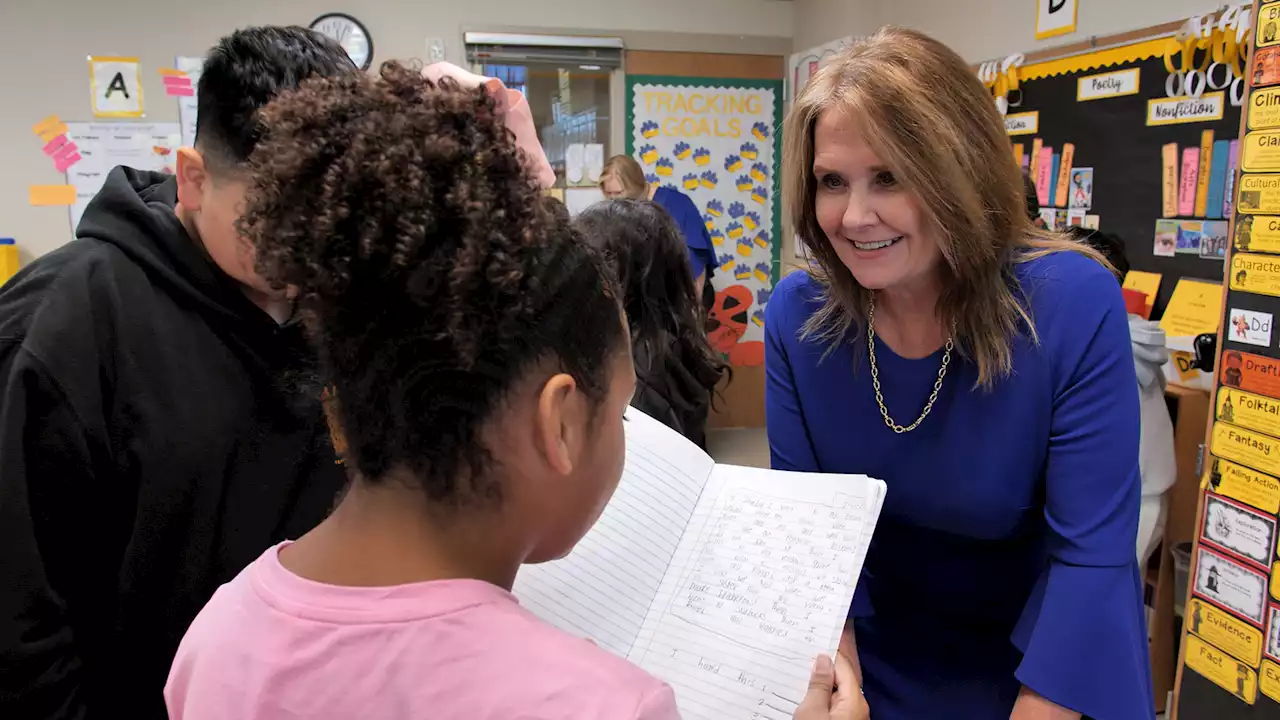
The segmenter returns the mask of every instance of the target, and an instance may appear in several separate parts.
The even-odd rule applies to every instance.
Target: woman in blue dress
[[[767,420],[773,467],[787,470],[867,474],[887,481],[888,497],[850,610],[842,650],[858,660],[874,720],[919,720],[928,718],[1145,720],[1154,716],[1141,585],[1134,549],[1140,497],[1138,390],[1120,286],[1095,251],[1032,225],[1026,213],[1023,184],[994,102],[965,61],[946,47],[917,32],[887,28],[839,55],[807,85],[785,124],[784,178],[793,225],[816,260],[811,268],[782,280],[766,310]]]
[[[697,294],[703,297],[713,271],[714,261],[713,248],[706,225],[695,203],[685,194],[671,187],[664,187],[646,182],[643,170],[634,158],[624,155],[612,156],[605,164],[599,182],[602,193],[609,199],[651,200],[665,210],[675,222],[681,233],[688,251],[690,266]]]

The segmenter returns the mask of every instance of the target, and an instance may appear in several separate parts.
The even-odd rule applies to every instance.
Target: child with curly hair
[[[625,455],[624,414],[635,387],[628,330],[615,283],[597,254],[543,198],[490,96],[444,79],[438,85],[393,62],[375,78],[361,74],[307,82],[261,112],[262,139],[251,158],[250,189],[241,229],[254,248],[261,275],[297,297],[328,388],[351,485],[331,516],[297,541],[273,547],[217,593],[191,625],[174,661],[164,696],[173,720],[296,718],[676,718],[671,688],[618,657],[539,621],[509,591],[520,565],[565,556],[596,520],[620,480]],[[860,698],[850,665],[840,661],[840,690],[832,695],[835,672],[826,658],[820,660],[801,718],[854,718]]]

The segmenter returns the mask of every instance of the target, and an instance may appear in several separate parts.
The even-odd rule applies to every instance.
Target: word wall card
[[[1265,70],[1279,60],[1280,44],[1275,41],[1280,15],[1280,2],[1254,4],[1256,39],[1247,64],[1247,100],[1240,124],[1239,165],[1232,174],[1235,198],[1225,198],[1231,241],[1226,249],[1223,310],[1213,408],[1192,561],[1174,718],[1236,720],[1280,717],[1280,558],[1277,554],[1280,501],[1280,333],[1273,332],[1280,305],[1280,74]]]

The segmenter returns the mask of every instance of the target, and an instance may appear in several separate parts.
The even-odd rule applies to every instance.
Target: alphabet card
[[[1037,40],[1071,33],[1076,30],[1078,4],[1078,0],[1037,0],[1037,12],[1035,36]]]
[[[91,83],[91,102],[93,115],[98,118],[139,118],[144,115],[140,64],[137,57],[89,56]]]

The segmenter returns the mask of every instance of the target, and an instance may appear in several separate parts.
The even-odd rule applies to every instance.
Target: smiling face
[[[915,196],[899,184],[892,172],[867,144],[853,116],[838,110],[826,110],[819,117],[814,129],[814,160],[812,170],[816,187],[814,209],[817,221],[836,254],[860,286],[872,290],[907,291],[930,286],[944,261],[938,240],[926,227]]]

